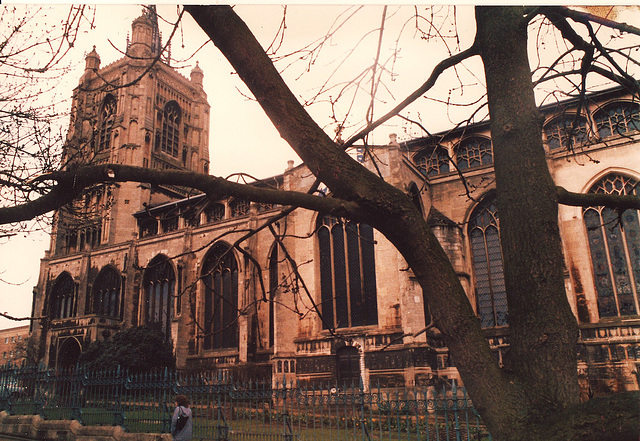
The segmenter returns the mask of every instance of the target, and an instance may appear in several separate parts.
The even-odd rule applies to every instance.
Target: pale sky
[[[197,60],[205,75],[204,85],[211,107],[210,168],[211,174],[223,176],[242,171],[260,178],[282,173],[291,158],[299,165],[300,160],[282,139],[256,103],[247,97],[248,91],[212,43],[208,43],[196,55],[181,63],[173,63],[186,78]],[[290,6],[287,11],[287,28],[283,46],[279,54],[284,54],[307,45],[326,33],[333,23],[351,17],[347,24],[330,39],[309,73],[302,74],[305,69],[302,63],[287,68],[283,74],[292,90],[304,101],[312,97],[317,87],[327,81],[337,84],[351,79],[374,61],[379,33],[375,30],[379,25],[383,8],[380,4],[360,8],[354,6]],[[414,9],[392,6],[387,9],[387,21],[380,61],[396,75],[381,88],[381,99],[375,105],[375,115],[379,116],[422,84],[431,68],[448,54],[440,42],[415,38],[409,18]],[[30,312],[33,286],[37,284],[39,261],[50,243],[47,234],[30,234],[18,236],[0,243],[0,311],[19,317],[29,316]],[[76,67],[56,89],[58,95],[70,98],[84,67],[84,56],[95,45],[103,67],[122,56],[110,43],[123,51],[132,21],[141,14],[141,7],[136,5],[97,5],[94,30],[86,30],[66,59]],[[265,47],[274,39],[282,18],[283,7],[241,5],[236,9]],[[483,91],[482,69],[479,61],[467,63],[469,70],[458,69],[457,74],[466,82],[463,89],[452,75],[438,82],[433,98],[445,99],[450,95],[455,98],[464,92],[464,100],[469,101]],[[449,128],[457,116],[448,112],[468,112],[468,109],[451,109],[422,98],[405,114],[422,121],[432,133]],[[206,41],[206,37],[186,13],[183,22],[172,43],[172,57],[183,61]],[[474,35],[473,7],[459,7],[455,9],[462,50],[468,47]],[[332,136],[335,128],[330,119],[331,109],[326,102],[312,105],[308,110],[319,124]],[[394,132],[406,139],[406,123],[396,121],[377,130],[370,143],[387,144],[389,134]],[[353,121],[362,122],[368,103],[365,99],[370,83],[364,81],[362,97],[353,108]],[[60,20],[68,11],[68,6],[57,6],[47,12],[49,20]],[[158,14],[174,21],[176,15],[176,6],[159,5]],[[0,318],[0,329],[25,324]],[[170,25],[160,21],[164,42],[171,30]],[[341,59],[357,42],[358,50],[341,64]],[[396,37],[405,22],[406,26],[396,54]],[[634,15],[621,19],[630,23],[638,23],[636,10]],[[454,40],[447,40],[452,52],[459,52]],[[415,128],[407,128],[413,136],[424,135]],[[352,126],[345,137],[357,131],[362,126]],[[70,105],[68,101],[59,110],[67,113]],[[278,64],[280,70],[287,64]]]

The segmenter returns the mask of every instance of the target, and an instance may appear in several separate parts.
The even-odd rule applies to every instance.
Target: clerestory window
[[[598,135],[600,139],[606,139],[615,136],[623,136],[631,133],[640,131],[640,104],[628,102],[615,102],[607,105],[600,109],[594,114],[594,118]]]

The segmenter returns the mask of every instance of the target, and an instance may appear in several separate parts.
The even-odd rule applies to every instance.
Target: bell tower
[[[132,21],[131,32],[124,57],[107,65],[101,65],[101,59],[95,47],[85,56],[85,70],[73,94],[71,120],[64,152],[64,167],[71,167],[75,163],[91,164],[114,163],[161,169],[187,170],[202,173],[209,173],[209,106],[203,86],[204,73],[198,64],[193,68],[188,79],[169,65],[169,55],[158,57],[163,47],[155,6],[147,6],[142,15]],[[54,255],[88,251],[104,245],[129,241],[135,237],[137,226],[133,214],[146,206],[183,198],[187,194],[183,189],[171,186],[153,186],[135,183],[122,183],[117,185],[100,185],[93,189],[72,209],[60,211],[55,225],[51,251]]]

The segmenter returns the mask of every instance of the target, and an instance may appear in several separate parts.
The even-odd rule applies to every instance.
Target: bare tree
[[[381,118],[374,119],[369,111],[367,126],[340,145],[321,129],[286,85],[270,59],[243,21],[229,6],[187,6],[187,10],[233,66],[280,133],[318,179],[330,189],[333,197],[320,197],[310,193],[289,192],[234,183],[221,178],[180,171],[143,169],[114,164],[53,171],[32,181],[32,185],[50,185],[50,191],[35,200],[0,209],[0,223],[25,221],[71,202],[85,188],[100,182],[130,181],[179,185],[197,189],[214,198],[231,195],[254,201],[309,209],[367,223],[383,233],[408,262],[423,290],[427,302],[469,392],[495,440],[583,439],[577,428],[606,429],[593,439],[616,439],[615,430],[637,431],[637,407],[621,408],[616,418],[600,419],[599,407],[579,403],[576,360],[577,324],[568,304],[562,272],[562,257],[558,227],[558,204],[603,205],[619,209],[640,209],[640,198],[629,196],[576,195],[554,186],[544,155],[539,111],[535,99],[527,42],[530,23],[541,18],[557,31],[571,59],[543,72],[538,81],[576,75],[574,94],[585,94],[588,75],[598,75],[621,84],[637,97],[640,87],[626,71],[624,62],[635,63],[627,51],[607,50],[593,30],[594,24],[640,35],[639,29],[566,8],[476,7],[476,36],[472,44],[438,63],[422,86]],[[393,117],[432,88],[439,76],[473,57],[481,58],[485,71],[475,73],[485,79],[495,161],[496,182],[511,332],[510,356],[504,368],[497,365],[468,298],[448,258],[410,197],[352,159],[344,149],[367,136],[373,129]],[[605,406],[618,409],[614,397]]]

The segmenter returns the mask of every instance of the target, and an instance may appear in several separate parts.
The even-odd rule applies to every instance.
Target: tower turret
[[[190,74],[190,81],[201,88],[203,88],[203,82],[204,72],[199,66],[198,62],[196,60],[196,65],[192,70]]]

